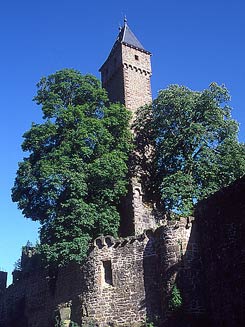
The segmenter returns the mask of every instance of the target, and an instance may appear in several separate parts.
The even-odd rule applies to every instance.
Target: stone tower
[[[134,113],[136,109],[146,104],[149,104],[152,100],[150,79],[151,75],[151,63],[150,59],[151,53],[145,49],[127,25],[127,21],[125,18],[123,28],[121,28],[117,38],[107,59],[100,69],[102,81],[102,86],[107,90],[109,98],[111,102],[119,102],[125,105],[128,109]]]
[[[151,53],[145,49],[130,29],[125,18],[124,25],[120,30],[117,38],[107,59],[100,69],[102,81],[102,86],[107,90],[110,102],[119,102],[125,105],[133,114],[134,121],[136,109],[152,102],[151,85],[150,81],[151,73]],[[152,209],[148,204],[144,202],[144,194],[142,190],[141,175],[137,166],[132,169],[131,184],[128,193],[122,204],[120,209],[122,222],[121,232],[122,236],[142,234],[144,230],[155,227],[155,221],[152,216]]]

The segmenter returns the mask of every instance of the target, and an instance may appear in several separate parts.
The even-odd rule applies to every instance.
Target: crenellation
[[[4,292],[6,290],[7,280],[7,272],[1,271],[0,272],[0,298],[1,296]]]

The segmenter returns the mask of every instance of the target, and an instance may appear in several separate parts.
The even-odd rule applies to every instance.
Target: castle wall
[[[155,286],[158,280],[158,271],[157,258],[154,246],[154,239],[144,235],[137,238],[133,237],[120,240],[115,240],[111,237],[103,237],[95,239],[95,245],[92,256],[90,257],[92,274],[94,277],[93,285],[89,291],[84,297],[83,304],[86,309],[87,317],[82,318],[85,323],[91,321],[97,322],[101,326],[108,326],[113,323],[119,326],[122,325],[140,324],[145,321],[147,316],[152,316],[159,315],[159,299],[158,288]]]
[[[15,275],[15,283],[0,293],[0,327],[55,327],[62,321],[66,327],[72,321],[81,326],[96,325],[102,327],[111,325],[120,326],[139,326],[146,321],[155,321],[160,316],[162,326],[184,326],[238,327],[244,324],[245,301],[245,268],[243,259],[245,252],[245,208],[244,203],[245,177],[201,202],[197,206],[195,219],[182,219],[178,221],[168,221],[154,232],[148,231],[141,235],[118,239],[108,236],[96,238],[84,265],[72,264],[56,271],[34,269],[28,260],[33,260],[35,255],[25,257],[23,271]],[[173,285],[176,285],[180,292],[182,301],[181,318],[177,315],[177,320],[172,319],[175,314],[169,306]],[[7,275],[3,274],[3,283]]]
[[[154,239],[151,234],[124,239],[116,240],[109,236],[97,238],[87,260],[83,266],[72,264],[56,272],[44,271],[38,271],[20,276],[18,280],[6,290],[0,304],[0,327],[7,327],[47,327],[52,326],[61,321],[68,327],[71,320],[79,325],[86,326],[93,323],[103,327],[113,323],[119,326],[128,325],[140,325],[149,317],[160,316],[158,277],[158,263],[154,243]]]
[[[174,313],[170,305],[171,298],[171,294],[174,284],[180,292],[181,300],[182,301],[181,310],[185,315],[200,317],[205,313],[205,304],[203,295],[202,280],[202,264],[200,256],[199,242],[199,234],[193,218],[181,218],[181,221],[168,221],[166,225],[161,227],[157,231],[159,246],[158,250],[160,258],[160,262],[161,272],[160,270],[162,309],[162,318],[168,327],[168,321]]]
[[[48,286],[45,276],[38,272],[33,272],[32,275],[21,276],[23,277],[14,284],[10,285],[5,291],[3,296],[0,302],[0,327],[14,327],[39,326],[39,324],[43,324],[43,326],[48,326],[47,321],[46,314],[48,310],[48,306],[50,303],[49,295]]]
[[[244,198],[245,190],[245,177],[216,193],[207,199],[200,202],[195,213],[200,232],[200,239],[201,253],[203,262],[204,288],[206,292],[208,315],[211,320],[211,325],[217,327],[237,327],[244,326],[245,316],[245,223],[245,202]]]
[[[0,297],[1,295],[5,289],[6,288],[7,280],[7,273],[2,271],[0,271]]]

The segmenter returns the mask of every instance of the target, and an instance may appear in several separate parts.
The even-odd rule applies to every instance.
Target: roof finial
[[[124,17],[124,25],[127,25],[127,19],[125,14]]]

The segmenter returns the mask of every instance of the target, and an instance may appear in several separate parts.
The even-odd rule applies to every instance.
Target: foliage
[[[153,327],[160,326],[161,324],[160,320],[160,316],[156,315],[152,316],[150,319],[148,316],[142,326],[149,327]]]
[[[176,285],[175,283],[172,288],[169,302],[169,306],[170,310],[175,311],[179,309],[182,305],[182,299],[180,291]]]
[[[154,323],[150,321],[147,320],[144,325],[146,327],[155,327]]]
[[[120,104],[108,104],[107,94],[101,87],[99,82],[95,77],[88,75],[83,76],[77,71],[70,69],[64,69],[42,79],[38,84],[38,91],[34,100],[42,106],[44,123],[40,124],[32,124],[31,129],[24,134],[23,150],[28,152],[28,156],[20,163],[12,192],[12,200],[17,202],[25,217],[41,223],[39,251],[44,254],[48,261],[63,264],[69,261],[75,261],[80,262],[86,254],[90,240],[102,233],[116,235],[119,224],[119,216],[117,208],[120,197],[126,193],[127,183],[127,165],[128,155],[131,149],[131,135],[128,128],[130,113]]]
[[[68,326],[71,327],[79,327],[79,324],[76,323],[71,321],[70,325]]]
[[[55,323],[54,327],[65,327],[66,326],[64,322],[61,321],[59,315],[56,315],[55,318]]]
[[[22,269],[21,263],[21,259],[18,259],[14,264],[14,271],[21,271]]]
[[[191,215],[196,202],[230,183],[245,174],[245,145],[237,141],[238,126],[237,122],[231,118],[231,109],[228,104],[230,98],[227,89],[212,82],[209,88],[201,92],[193,91],[183,86],[171,85],[165,90],[161,90],[151,106],[141,108],[138,112],[138,117],[135,127],[139,148],[140,158],[149,175],[148,186],[156,198],[159,194],[166,211],[172,211],[184,215]],[[154,148],[152,152],[154,156],[153,162],[150,166],[148,161],[144,157],[145,150],[148,143]]]

